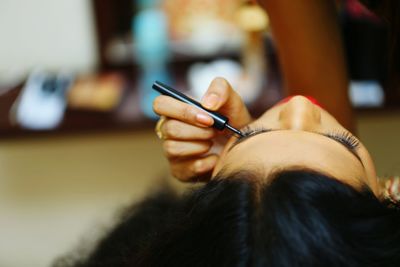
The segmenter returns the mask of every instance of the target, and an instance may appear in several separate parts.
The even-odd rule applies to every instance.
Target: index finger
[[[247,124],[252,120],[249,112],[242,99],[238,93],[232,88],[228,81],[222,78],[218,77],[213,80],[210,85],[208,89],[201,102],[203,106],[211,110],[220,112],[225,115],[230,117],[230,120],[233,125],[237,127],[241,127]]]
[[[173,98],[168,96],[161,95],[156,97],[153,103],[153,108],[154,112],[161,116],[161,115],[179,120],[189,124],[195,125],[201,127],[208,127],[212,126],[214,122],[211,116],[210,117],[207,113],[196,107],[182,102]]]

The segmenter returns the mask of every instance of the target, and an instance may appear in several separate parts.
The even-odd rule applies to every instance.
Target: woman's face
[[[285,103],[276,106],[268,110],[260,117],[248,125],[244,131],[250,131],[250,135],[240,140],[236,137],[232,137],[225,146],[213,174],[214,177],[222,168],[226,173],[242,170],[260,171],[267,178],[268,174],[281,169],[311,169],[323,174],[336,178],[354,187],[358,188],[366,183],[376,195],[380,195],[374,164],[366,148],[350,133],[344,128],[327,112],[303,96],[295,96]]]

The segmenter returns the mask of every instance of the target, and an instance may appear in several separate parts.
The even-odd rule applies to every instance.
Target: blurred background
[[[156,94],[149,88],[156,79],[170,84],[199,99],[214,76],[225,76],[241,94],[255,117],[283,97],[281,74],[272,36],[269,30],[267,14],[243,0],[37,0],[33,1],[11,0],[0,0],[0,266],[47,266],[58,257],[80,246],[93,242],[100,233],[112,225],[112,218],[123,207],[140,198],[167,180],[179,186],[168,177],[167,161],[163,158],[160,144],[153,131],[157,117],[152,113],[151,104]],[[380,20],[366,10],[355,0],[337,1],[338,18],[342,29],[351,81],[349,95],[356,112],[358,134],[375,159],[379,176],[400,174],[400,89],[387,86],[387,28]]]

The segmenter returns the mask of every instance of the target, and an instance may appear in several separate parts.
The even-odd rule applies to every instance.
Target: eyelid
[[[282,130],[280,129],[273,129],[259,128],[257,129],[256,127],[252,128],[252,127],[247,126],[240,130],[246,132],[251,132],[251,134],[246,135],[237,139],[228,149],[229,152],[234,146],[235,146],[248,138],[256,135],[262,133]],[[341,139],[335,138],[333,138],[331,134],[328,133],[314,132],[313,133],[324,136],[334,141],[339,143],[348,149],[350,153],[352,153],[360,162],[363,166],[363,163],[360,157],[356,151],[356,147],[349,147],[347,143],[344,143]],[[353,136],[350,132],[346,132],[346,134],[351,136],[357,140],[359,143],[358,139]]]
[[[228,151],[232,149],[235,146],[243,141],[247,140],[246,139],[258,134],[267,132],[274,131],[274,129],[270,129],[261,127],[251,127],[247,126],[239,130],[244,134],[243,136],[239,136],[231,145],[228,149]]]
[[[332,131],[325,133],[324,132],[310,131],[316,134],[322,135],[335,141],[340,143],[350,149],[354,151],[358,148],[360,142],[354,135],[349,132],[344,130],[345,131]],[[244,136],[239,137],[237,141],[234,143],[239,143],[242,141],[247,139],[247,138],[257,134],[266,132],[282,130],[280,129],[274,129],[266,128],[258,126],[250,127],[251,126],[246,126],[240,130],[244,133]]]
[[[363,162],[361,158],[357,152],[357,148],[359,147],[359,143],[355,147],[349,147],[348,145],[337,139],[331,138],[333,137],[328,135],[322,134],[323,135],[330,139],[342,144],[346,149],[356,157],[361,164],[363,166],[364,166]],[[357,138],[358,143],[359,141]]]
[[[322,133],[322,134],[343,144],[347,147],[353,150],[356,150],[359,146],[360,142],[354,135],[349,132],[344,130],[345,131],[333,131],[329,133]]]

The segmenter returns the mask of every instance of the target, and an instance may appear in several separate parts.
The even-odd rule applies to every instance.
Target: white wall
[[[64,69],[81,72],[91,71],[96,66],[97,60],[97,54],[94,27],[94,21],[91,6],[91,1],[86,0],[0,0],[0,72],[8,71],[11,69],[25,72],[35,67],[40,67],[53,70]]]

